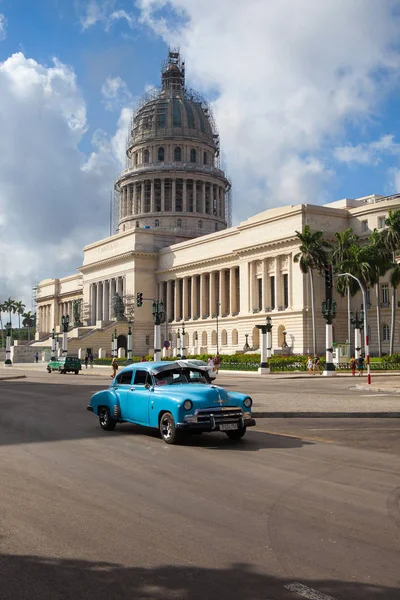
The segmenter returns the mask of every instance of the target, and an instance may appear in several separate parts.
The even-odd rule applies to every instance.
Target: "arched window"
[[[237,329],[233,329],[232,332],[232,343],[233,345],[237,345],[238,343],[238,333]]]
[[[203,331],[201,340],[202,342],[202,346],[205,347],[207,346],[207,332],[205,331]]]
[[[198,228],[201,229],[202,229],[203,225],[202,221],[200,219],[198,222]]]
[[[135,167],[138,163],[138,155],[137,151],[134,155],[134,161]]]
[[[260,331],[258,328],[254,327],[252,331],[252,345],[253,349],[258,349],[260,345]]]
[[[206,165],[207,165],[207,154],[206,150],[203,154],[203,164]]]
[[[384,342],[386,342],[390,340],[390,328],[388,324],[383,324],[382,331],[382,338]]]
[[[163,162],[164,162],[165,152],[163,147],[159,147],[158,150],[158,161]]]
[[[195,149],[191,149],[190,152],[190,162],[192,163],[196,163],[196,151]]]
[[[150,155],[149,151],[147,148],[144,152],[144,163],[149,163]]]
[[[155,222],[155,227],[159,227],[160,223],[159,219],[156,219]]]
[[[176,147],[174,150],[174,161],[177,162],[181,162],[182,158],[182,152],[180,147]]]
[[[221,344],[223,345],[227,345],[228,341],[227,331],[224,328],[221,333]]]
[[[139,221],[136,221],[136,227],[139,228]]]
[[[216,330],[213,330],[211,334],[211,344],[212,346],[216,346],[217,344],[217,334]]]
[[[177,227],[180,228],[182,227],[182,221],[181,219],[177,219]]]

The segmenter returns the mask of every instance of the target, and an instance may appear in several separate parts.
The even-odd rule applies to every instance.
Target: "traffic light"
[[[332,288],[333,286],[333,274],[332,265],[329,265],[325,267],[325,284],[327,288]]]
[[[137,298],[136,303],[137,307],[141,307],[143,304],[143,294],[141,293],[137,293]]]

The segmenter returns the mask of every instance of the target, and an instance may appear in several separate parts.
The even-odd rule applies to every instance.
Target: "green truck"
[[[53,357],[50,361],[47,366],[47,370],[50,374],[53,371],[57,371],[60,373],[74,372],[77,375],[82,368],[80,359],[76,357],[68,356],[60,356],[59,358]]]

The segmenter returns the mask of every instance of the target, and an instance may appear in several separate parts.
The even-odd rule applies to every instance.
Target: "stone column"
[[[201,319],[206,313],[205,312],[206,307],[205,298],[206,289],[205,291],[205,280],[206,274],[201,272],[200,277],[200,300],[199,315]]]
[[[92,325],[96,325],[97,315],[97,289],[96,284],[91,284],[92,290],[92,300],[91,313],[91,317]]]
[[[182,189],[183,200],[182,205],[183,203],[182,209],[183,213],[186,213],[187,211],[187,179],[183,179],[183,191]]]
[[[114,319],[115,317],[114,311],[114,307],[116,291],[116,280],[117,279],[113,278],[110,281],[110,313],[109,311],[110,316],[110,320]]]
[[[109,317],[109,281],[104,281],[103,284],[103,320],[107,322],[110,320]]]
[[[172,197],[171,201],[172,205],[172,211],[175,212],[176,212],[176,181],[173,177],[172,180],[172,192],[171,190]]]
[[[179,318],[179,279],[175,279],[174,296],[174,319],[176,322]]]
[[[151,179],[150,189],[151,187],[150,196],[150,211],[151,213],[155,212],[155,189],[154,179]]]
[[[188,277],[183,277],[182,296],[182,319],[187,321],[188,317]]]
[[[217,309],[216,302],[215,277],[215,273],[213,270],[209,275],[209,303],[210,301],[209,308],[209,312],[211,317],[216,314]]]
[[[202,210],[202,214],[205,214],[206,210],[206,183],[204,182],[202,182],[202,207],[201,205]]]
[[[229,291],[227,294],[226,283],[226,269],[220,270],[220,290],[221,312],[221,316],[225,315],[229,313],[229,304],[230,306],[229,297]]]
[[[145,189],[144,182],[142,182],[140,183],[141,187],[141,197],[140,202],[141,206],[140,207],[140,211],[138,212],[143,213],[144,211],[144,199]]]
[[[237,312],[237,305],[236,284],[236,268],[231,266],[230,271],[230,309],[229,311],[231,315]]]
[[[274,271],[275,279],[275,310],[279,310],[281,304],[280,283],[280,262],[279,257],[275,257],[275,273]]]
[[[165,211],[165,180],[163,177],[161,180],[161,212],[164,213]]]
[[[254,283],[255,279],[254,266],[254,261],[249,262],[249,305],[248,309],[250,313],[252,313],[254,308]]]
[[[166,285],[166,316],[167,324],[172,318],[172,304],[173,300],[171,296],[171,280],[167,280]]]
[[[293,304],[293,293],[292,295],[293,287],[293,283],[292,279],[293,275],[292,268],[292,254],[289,254],[288,257],[288,308],[292,310]]]
[[[198,316],[197,297],[197,277],[196,275],[191,277],[191,317],[193,320],[195,316]]]
[[[196,213],[197,211],[197,192],[196,179],[193,179],[193,213]]]
[[[103,303],[102,294],[102,285],[100,282],[96,284],[97,288],[97,306],[96,310],[97,316],[97,321],[102,320],[102,307]]]
[[[262,265],[262,310],[264,310],[269,306],[268,285],[268,264],[267,259],[264,259]]]

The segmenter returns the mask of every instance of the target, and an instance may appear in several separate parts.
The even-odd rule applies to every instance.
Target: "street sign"
[[[168,349],[170,346],[170,342],[168,341],[164,341],[164,345],[163,343],[164,348]]]

